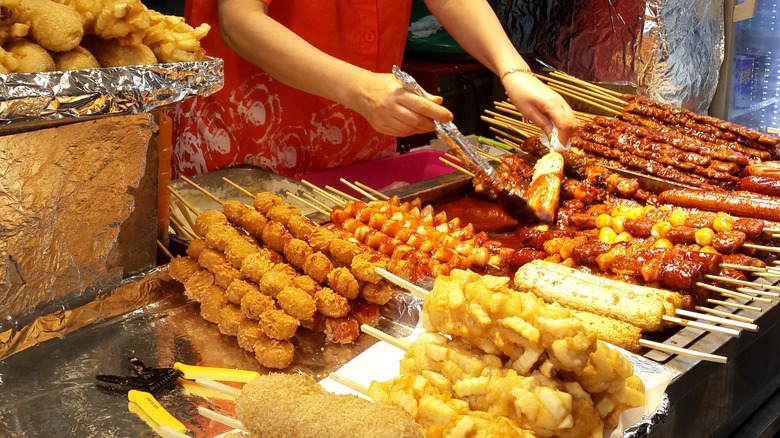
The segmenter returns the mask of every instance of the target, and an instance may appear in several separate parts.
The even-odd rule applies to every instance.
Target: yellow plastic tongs
[[[454,150],[459,151],[473,163],[499,190],[497,200],[502,207],[510,216],[522,220],[526,220],[536,218],[536,214],[522,194],[517,189],[510,187],[491,165],[478,154],[474,145],[469,142],[452,122],[443,123],[438,121],[434,121],[435,129],[438,137]],[[405,89],[422,97],[430,100],[429,96],[412,76],[403,71],[397,66],[393,66],[393,73]]]
[[[131,375],[127,376],[109,375],[96,375],[99,387],[115,392],[126,393],[129,401],[129,409],[139,415],[159,433],[165,436],[181,437],[185,436],[186,427],[172,415],[156,400],[154,396],[172,390],[178,379],[195,380],[200,377],[217,381],[245,383],[259,377],[259,373],[253,371],[211,367],[194,366],[176,362],[172,368],[159,368],[147,367],[138,358],[130,357],[128,359],[132,367]]]

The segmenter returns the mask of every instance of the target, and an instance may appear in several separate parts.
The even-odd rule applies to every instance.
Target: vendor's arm
[[[425,0],[426,5],[458,43],[470,54],[492,71],[499,76],[511,69],[527,69],[528,65],[524,61],[505,33],[501,24],[486,0]],[[534,77],[525,73],[518,72],[504,76],[502,82],[510,99],[520,112],[542,128],[548,135],[552,128],[550,121],[559,128],[559,139],[565,143],[572,134],[578,123],[571,109],[562,97]]]
[[[277,80],[287,85],[340,103],[364,116],[376,130],[389,135],[404,136],[433,131],[433,120],[445,122],[453,120],[450,111],[440,105],[441,97],[434,97],[434,103],[405,91],[391,73],[374,73],[342,61],[321,51],[267,15],[268,6],[259,0],[219,0],[220,28],[224,42],[232,50],[259,67]]]

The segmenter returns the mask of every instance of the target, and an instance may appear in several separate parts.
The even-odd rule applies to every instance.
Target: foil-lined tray
[[[223,60],[208,57],[202,61],[143,65],[135,66],[35,73],[19,73],[0,75],[0,133],[11,131],[35,128],[70,121],[101,116],[138,114],[179,102],[193,96],[207,96],[221,89],[224,83]]]

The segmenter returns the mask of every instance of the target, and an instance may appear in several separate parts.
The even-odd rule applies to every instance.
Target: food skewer
[[[191,214],[191,213],[183,204],[179,199],[175,200],[176,207],[181,215],[185,219],[181,222],[184,226],[185,222],[189,225],[190,230],[194,229],[194,219]]]
[[[302,193],[302,197],[303,197],[318,205],[324,210],[330,212],[333,210],[332,207],[329,206],[320,201],[307,193]]]
[[[253,198],[254,196],[252,193],[239,185],[225,177],[223,177],[222,180],[241,192],[250,197]]]
[[[752,325],[755,321],[755,319],[742,316],[715,309],[702,306],[695,306],[694,309],[698,311],[703,313],[707,313],[718,316],[739,321],[745,322]]]
[[[353,190],[361,194],[370,200],[375,200],[379,199],[376,196],[355,184],[351,183],[344,178],[340,178],[340,182],[341,182]],[[384,199],[390,199],[386,195]]]
[[[193,181],[188,178],[184,176],[180,176],[181,179],[206,196],[220,205],[222,205],[223,201]]]
[[[174,257],[170,252],[160,240],[157,240],[157,246],[169,259],[173,259]]]
[[[311,189],[316,193],[322,196],[339,206],[345,205],[347,203],[343,199],[339,199],[327,192],[321,189],[315,185],[305,180],[301,180],[300,182]]]
[[[466,175],[471,177],[475,177],[475,174],[460,166],[452,162],[447,160],[443,157],[438,157],[439,161],[452,168]]]
[[[309,207],[318,212],[324,215],[329,216],[330,212],[325,210],[314,204],[296,195],[291,192],[287,191],[286,194],[289,197],[299,202],[304,205]]]
[[[390,199],[390,197],[366,185],[359,182],[360,181],[355,181],[355,185],[376,195],[379,199],[388,200]]]
[[[743,299],[749,301],[753,301],[766,303],[770,303],[773,301],[771,299],[750,295],[745,293],[732,291],[732,290],[709,284],[705,283],[698,282],[695,284],[699,287],[720,293],[723,296],[731,298],[739,299]]]
[[[249,432],[247,428],[238,420],[223,414],[214,411],[202,406],[198,406],[197,410],[199,414],[205,417],[227,426],[245,432]]]
[[[730,307],[738,309],[758,312],[762,312],[763,310],[762,308],[745,304],[739,303],[730,302],[721,300],[713,299],[708,299],[707,302],[711,304],[718,305],[725,307]]]
[[[326,184],[325,189],[338,195],[348,200],[356,201],[360,200],[356,198],[355,197],[345,193],[331,186],[327,185]]]
[[[172,187],[168,186],[168,190],[192,212],[196,215],[200,215],[200,211],[189,203],[181,194]]]

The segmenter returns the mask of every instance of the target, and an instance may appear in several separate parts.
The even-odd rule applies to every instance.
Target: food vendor
[[[225,89],[207,98],[191,99],[176,110],[174,118],[176,145],[174,164],[177,173],[190,175],[248,163],[288,177],[298,176],[327,168],[337,167],[391,155],[396,151],[396,138],[434,130],[434,121],[452,121],[452,115],[435,96],[432,102],[405,91],[390,72],[393,65],[401,65],[412,0],[301,2],[286,0],[194,0],[186,2],[185,13],[188,22],[207,22],[220,32],[211,32],[201,43],[208,54],[225,60]],[[516,108],[549,133],[557,126],[560,140],[565,143],[578,122],[563,98],[536,79],[505,33],[487,1],[462,0],[456,1],[426,0],[427,7],[466,50],[498,76]]]

